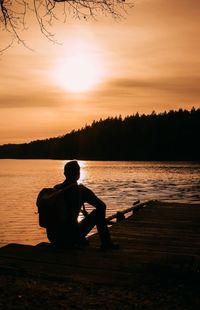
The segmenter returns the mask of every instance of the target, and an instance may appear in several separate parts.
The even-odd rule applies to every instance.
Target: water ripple
[[[200,202],[200,163],[185,163],[133,162],[81,162],[82,167],[81,182],[92,189],[98,196],[106,202],[107,206],[107,215],[113,214],[116,210],[120,210],[131,206],[133,202],[139,199],[142,201],[152,199],[164,200],[174,202]],[[41,188],[46,187],[50,187],[63,180],[63,161],[39,160],[1,160],[0,163],[0,236],[0,246],[7,243],[12,242],[35,244],[43,241],[47,241],[46,237],[45,230],[38,226],[38,217],[35,203],[37,195]],[[87,208],[91,211],[91,206]]]

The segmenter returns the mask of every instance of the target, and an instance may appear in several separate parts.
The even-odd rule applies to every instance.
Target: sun
[[[100,59],[99,55],[92,49],[85,48],[85,44],[81,44],[77,45],[71,46],[70,52],[61,60],[59,60],[55,67],[53,75],[57,85],[72,93],[80,93],[89,91],[94,89],[96,85],[100,83],[102,79],[103,73],[102,59]]]

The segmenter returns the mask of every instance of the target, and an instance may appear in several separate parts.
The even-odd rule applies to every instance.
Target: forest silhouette
[[[117,117],[109,117],[103,120],[95,121],[90,125],[87,125],[83,128],[72,131],[63,136],[33,141],[29,143],[19,144],[6,144],[0,146],[0,158],[33,159],[66,159],[93,160],[118,160],[159,161],[163,160],[172,161],[186,161],[184,160],[196,161],[200,160],[199,142],[200,124],[200,109],[193,108],[189,111],[180,109],[177,111],[172,110],[168,112],[157,114],[153,111],[149,116],[144,114],[140,115],[138,113],[122,118],[121,116]]]

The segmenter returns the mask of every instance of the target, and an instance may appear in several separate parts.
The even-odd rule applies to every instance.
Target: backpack
[[[39,192],[36,203],[38,209],[39,219],[39,225],[44,228],[46,228],[54,224],[56,220],[55,217],[56,209],[55,196],[56,190],[53,188],[44,188]]]
[[[39,219],[39,225],[44,228],[46,228],[50,226],[62,224],[65,222],[67,214],[66,202],[63,195],[67,190],[73,186],[75,185],[73,184],[70,185],[64,189],[48,188],[43,188],[39,193],[37,198],[36,203],[38,209]]]

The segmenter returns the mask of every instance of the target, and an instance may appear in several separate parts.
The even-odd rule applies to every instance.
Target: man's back
[[[81,207],[82,202],[81,201],[81,195],[79,185],[76,183],[70,184],[69,182],[65,181],[63,183],[59,184],[54,187],[57,190],[64,190],[62,194],[61,193],[63,202],[62,205],[63,219],[63,223],[71,226],[77,224],[78,217]],[[58,203],[58,208],[59,206],[59,201]]]

